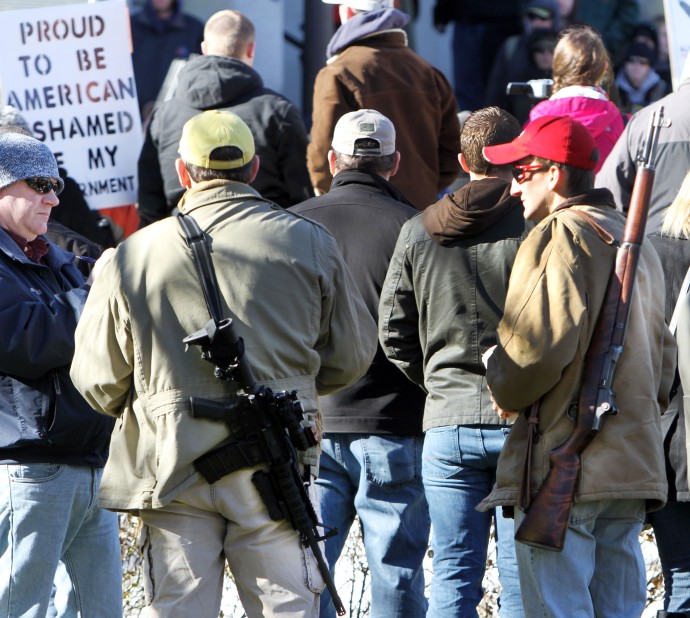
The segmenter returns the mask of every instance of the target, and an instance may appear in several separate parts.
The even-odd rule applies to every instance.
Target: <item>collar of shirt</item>
[[[42,238],[38,237],[31,241],[29,241],[7,230],[5,230],[9,236],[13,239],[28,258],[36,263],[40,263],[43,257],[48,253],[49,243]]]

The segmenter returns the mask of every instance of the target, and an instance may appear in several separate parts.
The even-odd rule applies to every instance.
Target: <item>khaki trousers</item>
[[[325,587],[312,552],[302,546],[297,532],[285,521],[272,521],[250,477],[260,466],[233,472],[210,486],[202,478],[162,509],[139,511],[143,524],[142,546],[145,573],[144,584],[148,607],[148,616],[166,618],[218,618],[223,588],[225,559],[234,577],[241,601],[248,618],[276,617],[318,618],[319,595]]]

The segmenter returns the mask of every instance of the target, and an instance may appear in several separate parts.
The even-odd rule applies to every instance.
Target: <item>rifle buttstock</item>
[[[566,453],[562,454],[555,449],[550,456],[550,469],[535,498],[532,502],[526,514],[515,535],[515,540],[528,545],[552,551],[559,551],[563,549],[576,487],[579,477],[581,461],[579,455]]]

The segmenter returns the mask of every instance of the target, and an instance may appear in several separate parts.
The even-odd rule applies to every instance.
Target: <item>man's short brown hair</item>
[[[460,149],[471,172],[484,175],[497,167],[488,162],[482,153],[483,147],[509,143],[521,133],[520,123],[512,114],[498,107],[493,106],[480,109],[472,113],[463,124],[460,135]]]
[[[219,179],[239,182],[247,184],[251,180],[252,162],[238,168],[226,169],[213,169],[202,167],[186,162],[184,164],[191,179],[196,183],[204,181]],[[211,154],[213,159],[217,161],[234,161],[242,158],[242,152],[239,148],[232,146],[223,146],[213,150]]]

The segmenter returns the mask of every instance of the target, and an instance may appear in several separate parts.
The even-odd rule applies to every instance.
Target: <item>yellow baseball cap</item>
[[[251,131],[241,118],[232,112],[215,110],[210,110],[201,113],[187,121],[183,128],[178,152],[183,161],[203,168],[220,170],[240,168],[248,164],[253,158],[255,154],[254,140]],[[238,148],[242,154],[241,158],[233,160],[215,160],[211,158],[211,153],[217,148],[226,146]]]

